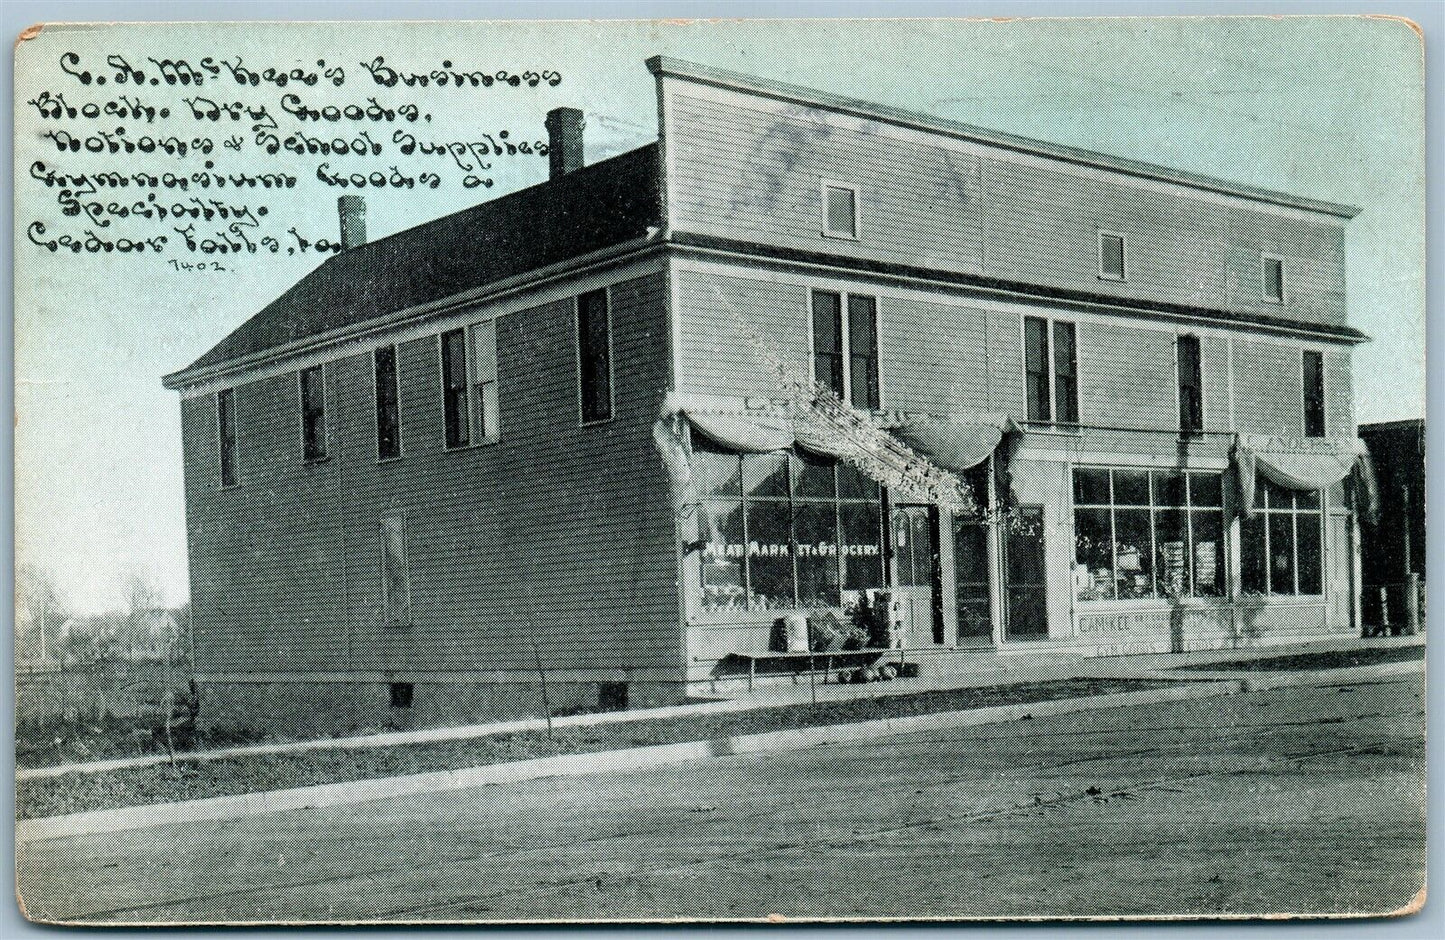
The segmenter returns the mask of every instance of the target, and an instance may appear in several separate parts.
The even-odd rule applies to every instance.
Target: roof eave
[[[362,336],[380,329],[386,329],[446,312],[462,305],[485,302],[535,287],[597,265],[613,263],[661,244],[656,235],[645,235],[551,265],[483,285],[442,298],[254,353],[198,368],[193,366],[162,376],[162,387],[178,391],[279,359]]]

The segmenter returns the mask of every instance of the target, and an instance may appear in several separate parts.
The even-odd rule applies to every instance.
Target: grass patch
[[[17,818],[22,820],[88,811],[463,768],[543,757],[721,738],[771,731],[1136,691],[1174,684],[1167,680],[1075,679],[934,691],[810,704],[796,704],[739,712],[652,719],[586,727],[560,727],[550,740],[544,729],[433,743],[244,756],[34,779],[17,783]]]
[[[49,719],[42,721],[20,721],[16,728],[16,766],[25,768],[55,766],[65,764],[149,756],[167,753],[163,729],[156,719],[106,717],[88,720]],[[270,739],[268,732],[255,728],[226,727],[185,734],[177,729],[175,740],[177,753],[208,750],[262,743]]]
[[[1319,652],[1241,661],[1194,664],[1176,667],[1178,671],[1243,672],[1274,671],[1313,671],[1420,660],[1425,657],[1424,645],[1414,645]]]

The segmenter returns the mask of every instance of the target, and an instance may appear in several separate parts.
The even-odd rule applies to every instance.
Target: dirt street
[[[1385,912],[1406,905],[1425,879],[1423,681],[1414,676],[1366,685],[1326,686],[1038,719],[771,756],[734,756],[641,773],[562,779],[208,824],[47,841],[21,846],[19,888],[33,918],[117,922],[594,919],[632,918],[909,917]]]

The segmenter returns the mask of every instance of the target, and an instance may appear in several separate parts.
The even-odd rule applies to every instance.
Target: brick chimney
[[[584,146],[583,133],[585,126],[584,116],[581,110],[568,107],[557,107],[546,115],[545,125],[549,138],[550,178],[554,179],[582,168],[584,164]]]
[[[343,250],[350,250],[366,244],[365,208],[364,198],[358,194],[346,194],[338,197],[338,209],[340,229],[340,243]]]

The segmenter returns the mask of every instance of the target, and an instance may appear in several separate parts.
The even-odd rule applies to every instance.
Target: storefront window
[[[699,496],[698,518],[701,547],[701,606],[706,612],[836,607],[856,598],[858,592],[884,587],[880,491],[877,484],[850,467],[803,453],[729,454],[698,448],[693,454],[692,469]]]
[[[1247,595],[1316,595],[1322,593],[1322,520],[1320,494],[1316,491],[1294,491],[1282,488],[1259,476],[1255,494],[1255,516],[1241,521],[1242,590]]]
[[[1075,593],[1078,600],[1103,600],[1222,596],[1224,592],[1223,516],[1221,475],[1170,470],[1142,470],[1079,468],[1073,474],[1075,513]]]

